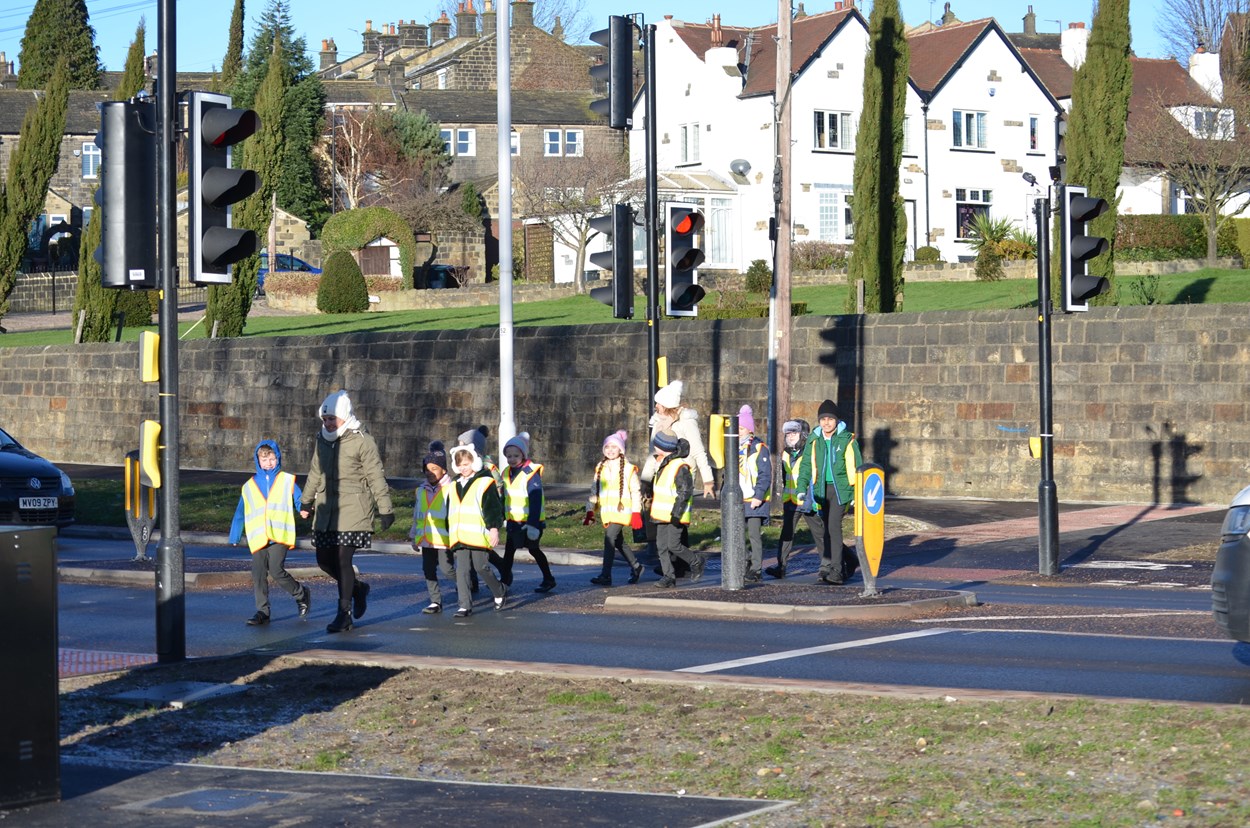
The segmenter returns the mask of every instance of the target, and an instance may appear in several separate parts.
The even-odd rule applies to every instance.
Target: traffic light
[[[1106,200],[1088,196],[1087,187],[1068,186],[1060,203],[1060,217],[1061,237],[1060,242],[1062,307],[1065,312],[1087,311],[1090,299],[1109,290],[1110,284],[1106,278],[1088,275],[1086,262],[1106,252],[1109,246],[1106,238],[1085,235],[1086,223],[1110,210]]]
[[[705,296],[705,290],[698,285],[697,267],[706,259],[701,247],[704,218],[702,211],[678,204],[669,203],[667,208],[666,238],[667,242],[665,272],[666,276],[665,292],[666,314],[670,316],[698,316],[697,304]]]
[[[634,288],[633,245],[634,211],[628,204],[615,204],[611,213],[590,219],[589,224],[592,229],[598,231],[611,241],[611,250],[590,254],[590,262],[611,271],[612,286],[591,289],[590,296],[612,307],[614,319],[629,319],[634,317]]]
[[[608,28],[591,33],[591,41],[609,48],[607,62],[590,68],[590,76],[597,80],[606,80],[608,84],[608,98],[591,102],[590,111],[607,117],[609,127],[615,129],[628,129],[632,127],[633,89],[634,23],[629,17],[614,15],[609,17]]]
[[[231,206],[256,192],[260,183],[255,171],[233,168],[231,148],[256,132],[260,124],[257,114],[251,110],[231,108],[231,97],[224,95],[197,91],[190,93],[188,101],[189,140],[188,247],[190,281],[195,284],[229,284],[231,280],[231,265],[256,252],[259,243],[253,230],[233,228]]]
[[[159,277],[156,264],[156,157],[155,106],[149,103],[112,101],[101,104],[101,129],[94,142],[101,151],[100,184],[93,199],[97,209],[101,210],[102,242],[92,255],[102,266],[101,283],[106,288],[156,289]]]

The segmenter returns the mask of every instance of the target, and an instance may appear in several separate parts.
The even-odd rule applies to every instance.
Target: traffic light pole
[[[1039,574],[1050,576],[1058,574],[1058,520],[1057,491],[1054,479],[1053,448],[1053,427],[1051,331],[1050,250],[1049,230],[1050,212],[1050,200],[1040,198],[1035,200],[1036,233],[1038,241],[1037,269],[1038,289],[1040,430],[1041,454],[1041,478],[1038,489],[1039,529]],[[1064,199],[1063,184],[1057,184],[1058,198]]]
[[[159,283],[161,287],[159,329],[161,338],[159,394],[159,413],[163,442],[160,499],[161,540],[157,548],[156,645],[158,662],[182,661],[186,658],[184,549],[180,533],[179,486],[178,357],[176,242],[177,238],[175,184],[178,129],[176,91],[175,0],[160,0],[158,11],[158,85],[157,209],[159,240],[158,255]]]
[[[646,286],[648,337],[648,374],[649,390],[647,395],[648,411],[652,397],[659,389],[658,379],[659,339],[659,270],[658,253],[659,235],[658,224],[659,214],[657,136],[656,121],[657,115],[656,92],[656,25],[650,23],[644,27],[645,37],[644,50],[646,102],[645,121],[645,221],[647,241],[647,281]]]

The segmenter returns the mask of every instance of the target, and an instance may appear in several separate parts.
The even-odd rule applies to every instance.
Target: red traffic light
[[[700,232],[704,225],[704,218],[702,212],[695,210],[674,210],[673,215],[673,232],[678,235],[683,236],[694,234]]]
[[[213,108],[204,110],[201,125],[202,142],[214,147],[226,147],[235,145],[254,134],[259,129],[260,121],[256,112],[250,109]]]

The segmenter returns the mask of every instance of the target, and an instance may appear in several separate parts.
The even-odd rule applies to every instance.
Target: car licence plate
[[[19,499],[19,508],[23,510],[35,510],[54,509],[58,508],[58,497],[23,497]]]

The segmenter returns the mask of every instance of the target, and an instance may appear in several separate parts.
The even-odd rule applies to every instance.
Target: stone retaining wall
[[[1037,320],[1032,310],[799,318],[793,329],[792,415],[814,421],[819,401],[832,396],[859,433],[866,457],[886,467],[889,490],[899,495],[1036,499],[1040,465],[1029,457],[1027,437],[1038,434]],[[1225,503],[1250,480],[1246,390],[1250,383],[1250,335],[1245,304],[1104,308],[1054,319],[1055,478],[1061,500]],[[253,444],[268,436],[283,444],[287,468],[302,474],[309,460],[318,403],[330,390],[348,388],[381,448],[389,475],[414,477],[429,439],[447,440],[481,422],[498,431],[500,342],[494,329],[180,342],[181,454],[184,467],[250,470]],[[605,435],[622,426],[630,431],[629,457],[643,455],[647,414],[645,324],[630,322],[589,326],[515,329],[515,419],[555,482],[586,483]],[[137,442],[138,422],[157,415],[156,387],[138,383],[137,346],[124,343],[0,350],[0,423],[34,450],[62,462],[117,463]],[[762,432],[767,390],[766,320],[663,321],[660,335],[671,377],[685,381],[686,399],[702,416],[752,403]]]

